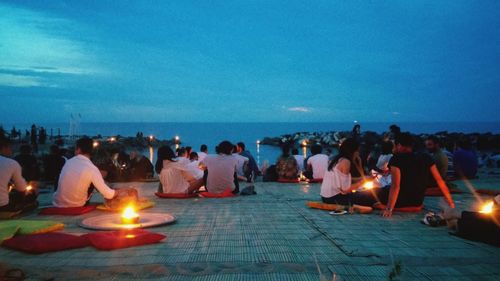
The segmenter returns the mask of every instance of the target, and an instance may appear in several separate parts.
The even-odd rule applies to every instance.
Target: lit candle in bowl
[[[363,185],[362,187],[366,190],[370,190],[374,188],[374,182],[372,181],[366,181]]]
[[[490,202],[484,203],[479,212],[485,214],[491,214],[493,211],[493,205],[494,205],[493,201],[488,201]]]
[[[127,207],[126,207],[122,214],[121,219],[122,223],[125,224],[137,224],[139,221],[139,215],[135,210],[133,206],[129,206]]]

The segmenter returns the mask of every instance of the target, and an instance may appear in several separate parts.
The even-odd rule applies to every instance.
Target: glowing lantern
[[[366,181],[363,185],[362,187],[367,190],[370,190],[374,188],[374,182],[372,181]]]
[[[98,141],[94,141],[93,143],[93,147],[95,148],[99,146],[99,142]]]
[[[137,224],[139,220],[139,215],[132,206],[127,206],[129,207],[126,207],[122,214],[121,219],[122,223],[125,224]]]
[[[490,202],[485,203],[481,208],[479,212],[485,214],[491,214],[493,211],[493,205],[494,205],[493,201],[488,201]]]

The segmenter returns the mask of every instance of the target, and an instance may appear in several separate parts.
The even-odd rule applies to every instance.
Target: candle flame
[[[374,185],[373,181],[367,181],[363,184],[363,188],[364,188],[368,190],[370,190],[374,188]]]
[[[94,141],[93,143],[93,147],[95,148],[99,146],[99,142],[98,141]]]
[[[485,214],[489,214],[493,212],[493,201],[490,201],[486,203],[482,206],[480,211],[478,212]]]
[[[127,207],[126,207],[122,215],[122,218],[129,219],[137,218],[139,216],[135,210],[133,206],[129,206]]]

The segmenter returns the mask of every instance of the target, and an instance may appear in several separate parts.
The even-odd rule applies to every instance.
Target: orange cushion
[[[342,205],[333,204],[329,204],[320,202],[313,201],[309,201],[305,203],[309,208],[318,209],[324,210],[333,211],[340,209],[344,209],[346,207]]]
[[[281,178],[277,180],[277,182],[282,183],[298,183],[301,181],[297,178],[298,179],[287,179]]]
[[[210,198],[222,198],[233,197],[237,195],[233,194],[231,189],[229,188],[224,191],[225,192],[219,193],[201,192],[199,193],[201,197]]]
[[[393,211],[396,212],[419,212],[423,209],[423,205],[419,205],[421,206],[414,206],[404,207],[394,208]],[[376,204],[375,206],[374,204],[374,209],[383,210],[387,209],[386,205],[380,204]]]
[[[96,209],[96,205],[87,205],[89,206],[75,207],[62,208],[54,207],[50,207],[42,209],[39,215],[55,215],[74,216],[81,215],[87,213],[88,213]]]
[[[2,243],[2,246],[12,249],[34,254],[38,254],[63,250],[81,248],[89,246],[89,241],[86,237],[57,232],[53,232],[51,233],[25,235],[16,237],[6,240]]]
[[[157,192],[154,194],[158,197],[162,198],[177,199],[184,199],[198,197],[198,195],[193,193],[188,194],[186,193],[165,193]]]
[[[161,234],[155,233],[140,229],[133,229],[129,230],[123,230],[103,232],[96,232],[83,235],[88,239],[90,244],[94,247],[99,250],[111,250],[131,247],[150,244],[157,243],[166,238],[166,236]]]
[[[322,178],[319,178],[315,179],[310,179],[309,182],[312,183],[322,183],[323,181],[323,179]]]

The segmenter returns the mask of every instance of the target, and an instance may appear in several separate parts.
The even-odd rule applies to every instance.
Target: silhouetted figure
[[[39,139],[39,144],[45,144],[47,138],[47,134],[45,129],[42,126],[40,129],[39,136],[38,141]]]
[[[13,158],[21,165],[22,169],[22,174],[23,178],[27,181],[38,181],[40,178],[40,169],[39,169],[36,157],[32,154],[32,150],[31,146],[27,145],[22,145],[20,148],[20,154]]]
[[[130,158],[130,180],[138,180],[142,179],[153,178],[152,177],[154,173],[154,168],[152,164],[149,159],[141,154],[137,151],[132,151],[129,156]]]
[[[66,160],[61,156],[59,147],[53,144],[50,148],[50,153],[43,158],[44,174],[44,180],[52,182],[57,185],[60,173],[64,165]]]

